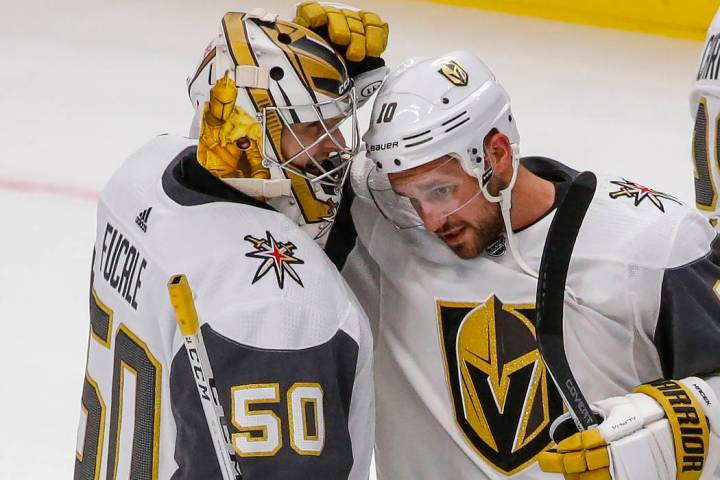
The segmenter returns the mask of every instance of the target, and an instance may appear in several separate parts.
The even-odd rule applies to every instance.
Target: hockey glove
[[[256,120],[235,104],[238,92],[235,83],[226,72],[225,76],[216,82],[210,91],[210,100],[205,103],[201,123],[197,156],[199,163],[209,171],[220,178],[269,178],[269,172],[262,165],[262,158],[260,146],[262,139],[261,126]]]
[[[368,57],[380,57],[387,46],[389,30],[388,24],[382,21],[376,13],[355,10],[343,5],[314,2],[305,2],[297,5],[296,16],[293,22],[315,31],[332,44],[344,57],[349,62],[362,62]]]
[[[389,71],[381,57],[387,46],[390,27],[376,13],[358,10],[343,4],[324,2],[305,2],[298,5],[293,22],[311,29],[329,42],[346,61],[348,68],[348,72],[356,87],[359,106],[365,103],[379,87]]]
[[[551,425],[551,435],[557,443],[556,449],[541,453],[538,458],[540,468],[547,473],[561,473],[569,480],[691,480],[712,478],[718,458],[720,439],[716,434],[720,425],[720,405],[715,394],[706,382],[696,377],[689,377],[682,380],[662,380],[637,387],[633,393],[620,397],[612,397],[593,404],[593,409],[604,419],[598,427],[578,433],[568,413],[560,417]]]

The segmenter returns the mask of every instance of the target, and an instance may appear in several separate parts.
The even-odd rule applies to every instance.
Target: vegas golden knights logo
[[[454,61],[450,61],[443,64],[439,72],[445,77],[452,83],[457,86],[467,86],[469,78],[467,72],[458,64]]]
[[[549,426],[554,419],[563,413],[562,401],[541,360],[536,341],[534,325],[535,305],[505,305],[493,295],[485,303],[462,303],[437,300],[438,319],[449,389],[454,405],[456,422],[475,451],[498,470],[506,474],[514,474],[532,463],[537,455],[550,445]]]

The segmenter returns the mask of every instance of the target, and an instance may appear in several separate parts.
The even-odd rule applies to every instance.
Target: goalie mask
[[[334,218],[340,197],[341,187],[347,173],[350,159],[357,153],[359,142],[355,92],[344,61],[325,40],[310,30],[258,9],[248,13],[228,13],[223,17],[219,34],[207,47],[199,64],[188,81],[188,93],[196,111],[190,136],[197,137],[205,103],[209,98],[211,87],[228,72],[239,90],[235,104],[258,122],[263,136],[258,145],[262,159],[262,168],[253,170],[251,179],[241,170],[220,177],[226,182],[246,194],[264,198],[266,202],[290,218],[322,245]]]

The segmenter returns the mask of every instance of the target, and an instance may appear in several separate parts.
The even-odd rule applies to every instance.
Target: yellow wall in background
[[[706,30],[720,4],[720,0],[531,0],[429,0],[434,2],[544,18],[662,35],[699,40],[704,39]]]

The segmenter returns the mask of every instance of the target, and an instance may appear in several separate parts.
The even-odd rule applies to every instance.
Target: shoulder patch
[[[252,284],[263,278],[267,273],[273,270],[279,287],[283,290],[285,281],[285,273],[303,288],[304,286],[299,275],[292,265],[295,264],[305,264],[303,260],[293,254],[297,248],[292,242],[277,242],[270,232],[267,230],[265,238],[257,238],[247,234],[243,239],[253,244],[254,250],[245,254],[246,257],[256,258],[262,260],[255,273]]]
[[[608,194],[612,199],[625,198],[633,199],[635,207],[639,206],[644,200],[647,200],[664,213],[665,209],[662,200],[667,200],[679,204],[683,203],[675,197],[665,193],[660,192],[650,188],[623,178],[624,179],[610,181],[610,183],[618,186],[620,190],[612,191]]]

